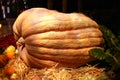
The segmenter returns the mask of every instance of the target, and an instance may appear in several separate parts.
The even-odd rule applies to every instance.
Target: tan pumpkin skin
[[[24,60],[26,64],[32,67],[43,68],[48,67],[52,67],[56,65],[58,66],[56,67],[78,67],[89,62],[94,60],[94,58],[89,55],[89,50],[93,48],[103,48],[104,40],[102,36],[102,34],[97,23],[88,17],[83,14],[79,13],[72,13],[66,14],[68,13],[62,13],[52,10],[50,10],[42,8],[33,8],[28,10],[27,10],[20,14],[16,20],[13,26],[13,29],[14,33],[18,48],[18,50],[20,57]]]

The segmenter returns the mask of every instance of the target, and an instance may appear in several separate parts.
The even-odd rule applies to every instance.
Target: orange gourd
[[[50,10],[43,8],[34,8],[27,10],[20,14],[16,20],[13,26],[13,30],[17,45],[18,51],[18,52],[20,56],[26,64],[32,67],[42,68],[49,67],[54,67],[52,66],[61,67],[75,67],[75,68],[92,61],[95,60],[94,58],[89,55],[89,50],[93,48],[103,48],[104,40],[102,36],[102,34],[97,23],[93,20],[83,14],[79,13],[64,13],[58,12],[54,10]]]

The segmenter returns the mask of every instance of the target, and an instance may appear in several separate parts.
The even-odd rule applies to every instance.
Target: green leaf
[[[105,52],[106,56],[105,61],[110,64],[114,61],[113,56],[111,53],[111,50],[109,49],[108,48]]]
[[[100,25],[100,29],[103,34],[103,36],[105,41],[105,45],[104,52],[102,49],[96,48],[90,50],[90,55],[99,60],[101,60],[106,63],[106,62],[110,65],[112,70],[116,70],[120,68],[120,37],[116,36],[112,31],[113,30],[111,30],[105,26],[104,25]]]
[[[116,38],[116,36],[110,29],[103,25],[100,25],[100,28],[103,34],[103,36],[105,40],[106,44],[108,48],[114,48],[114,50],[116,50],[120,52],[120,40],[119,40],[117,36]]]
[[[103,50],[98,48],[95,48],[90,50],[90,55],[99,60],[105,60],[107,63],[112,64],[110,63],[115,61],[113,56],[114,55],[110,54],[110,50],[109,49],[104,52]]]
[[[90,50],[90,55],[97,59],[102,60],[104,60],[106,57],[106,55],[103,50],[98,48],[95,48]]]
[[[116,70],[116,69],[120,68],[120,53],[119,56],[116,52],[117,55],[112,55],[111,53],[111,49],[107,49],[105,52],[101,49],[97,48],[92,49],[90,51],[90,55],[99,60],[103,60],[109,64],[110,65],[111,65],[112,70]]]

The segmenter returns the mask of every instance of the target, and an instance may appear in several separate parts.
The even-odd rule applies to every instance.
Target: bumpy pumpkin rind
[[[87,63],[94,60],[94,58],[89,55],[89,50],[93,48],[103,48],[104,40],[102,36],[102,34],[97,23],[93,20],[83,14],[79,13],[63,13],[52,10],[50,10],[42,8],[33,8],[28,10],[27,10],[20,14],[16,20],[13,26],[13,29],[14,33],[18,48],[18,53],[19,51],[20,56],[26,63],[27,64],[32,67],[44,68],[47,67],[52,67],[56,65],[60,67],[79,67],[79,66]]]

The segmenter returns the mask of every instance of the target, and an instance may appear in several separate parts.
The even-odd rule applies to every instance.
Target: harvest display
[[[104,26],[102,26],[98,25],[95,21],[85,15],[81,13],[64,13],[53,10],[49,10],[44,8],[33,8],[25,11],[20,14],[14,23],[13,28],[13,33],[16,45],[10,45],[5,48],[4,46],[4,51],[2,51],[3,55],[0,55],[0,66],[1,68],[6,67],[2,71],[4,75],[3,78],[9,77],[6,79],[23,80],[78,80],[76,79],[83,80],[108,80],[112,77],[107,77],[111,74],[106,74],[104,70],[108,68],[111,72],[116,69],[120,69],[120,61],[118,57],[119,57],[120,48],[119,41],[116,37],[109,29]],[[108,66],[100,68],[98,67],[97,69],[97,65],[101,64],[101,61],[103,61],[110,66]],[[111,54],[111,52],[114,52],[115,50],[116,54]],[[89,64],[86,68],[86,64]]]

